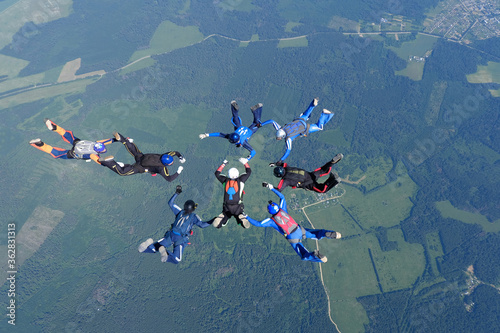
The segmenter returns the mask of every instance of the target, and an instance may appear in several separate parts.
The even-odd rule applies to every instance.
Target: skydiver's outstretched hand
[[[223,161],[224,166],[225,165],[229,162],[225,159],[224,161]]]
[[[209,134],[207,133],[202,133],[204,134],[199,134],[199,138],[202,139],[209,137]]]
[[[277,165],[274,163],[269,163],[269,167],[274,167]]]
[[[186,160],[182,155],[179,159],[180,163],[185,163],[186,161]]]
[[[248,159],[244,158],[240,158],[239,161],[241,163],[244,165],[248,163]]]
[[[181,173],[183,169],[182,165],[181,167],[180,165],[177,170],[177,173],[180,174],[181,174]]]
[[[177,185],[176,188],[176,189],[175,193],[179,194],[182,193],[182,187],[181,185]]]
[[[268,187],[266,188],[272,189],[274,188],[272,184],[265,182],[263,182],[262,185],[264,187]]]

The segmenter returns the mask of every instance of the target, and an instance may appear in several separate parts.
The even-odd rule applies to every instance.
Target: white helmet
[[[276,134],[276,138],[277,140],[281,140],[285,138],[286,137],[286,133],[283,129],[279,129]]]
[[[235,179],[239,177],[239,172],[237,168],[231,168],[230,170],[229,168],[228,175],[230,179]]]

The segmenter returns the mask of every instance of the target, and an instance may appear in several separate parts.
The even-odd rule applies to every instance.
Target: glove
[[[248,159],[244,158],[240,158],[239,161],[241,163],[244,165],[248,163]]]
[[[133,143],[135,141],[131,138],[127,138],[127,140],[131,143]]]
[[[180,157],[179,161],[181,162],[179,163],[185,163],[186,161],[187,160],[183,157]]]
[[[179,194],[182,193],[182,189],[181,185],[177,185],[176,188],[176,189],[175,193]]]
[[[177,170],[177,173],[180,174],[182,172],[183,168],[182,166],[179,166]]]
[[[202,139],[209,137],[209,134],[207,133],[203,133],[205,134],[199,134],[199,138]]]
[[[269,163],[269,167],[274,167],[277,165],[274,163]]]
[[[124,167],[124,163],[120,162],[117,162],[118,165],[123,168]]]
[[[224,161],[223,161],[224,166],[225,165],[229,162],[225,159]]]
[[[272,184],[265,182],[263,182],[262,185],[264,187],[268,187],[266,188],[272,189],[274,188]]]

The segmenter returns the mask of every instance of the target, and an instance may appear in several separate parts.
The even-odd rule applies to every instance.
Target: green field
[[[413,80],[418,81],[422,79],[423,71],[425,63],[424,61],[418,62],[414,60],[409,60],[410,57],[414,56],[421,57],[425,57],[428,52],[432,50],[435,44],[438,40],[437,38],[425,35],[417,34],[416,39],[411,41],[402,43],[401,47],[387,46],[387,48],[395,52],[401,59],[405,60],[408,64],[406,68],[402,70],[394,72],[398,75],[406,76]]]
[[[224,0],[217,3],[217,5],[221,8],[226,11],[238,11],[249,12],[253,10],[258,9],[258,7],[253,4],[252,5],[252,0]]]
[[[453,206],[449,200],[444,201],[436,202],[436,206],[439,211],[444,218],[451,218],[465,223],[474,224],[480,224],[484,231],[489,232],[496,233],[500,231],[500,219],[490,223],[486,217],[478,213],[474,213],[458,209]]]
[[[0,21],[2,24],[0,27],[0,50],[12,42],[12,38],[23,26],[26,22],[35,22],[36,24],[45,23],[65,17],[69,15],[72,9],[72,0],[65,0],[57,1],[57,11],[53,11],[45,4],[37,0],[13,1],[10,0],[0,3]],[[38,21],[43,20],[42,23]]]
[[[338,201],[331,201],[314,205],[306,208],[307,215],[315,228],[323,228],[341,232],[344,238],[339,241],[323,240],[318,242],[320,251],[329,257],[328,263],[322,265],[324,282],[330,297],[331,315],[341,331],[356,332],[363,332],[368,319],[365,311],[355,298],[381,293],[378,282],[384,293],[411,287],[423,272],[425,267],[424,251],[422,245],[406,243],[402,232],[399,228],[387,230],[387,241],[396,245],[393,250],[383,251],[377,238],[371,231],[378,226],[391,227],[398,224],[409,215],[412,204],[408,198],[414,196],[417,186],[403,171],[404,167],[397,165],[398,179],[365,195],[354,187],[344,185],[346,192]],[[385,184],[385,174],[393,168],[390,160],[379,157],[371,161],[367,171],[367,181],[371,178],[379,180],[375,183],[381,185]],[[372,253],[373,263],[370,257],[369,250]]]
[[[162,54],[197,43],[203,40],[203,36],[199,30],[199,28],[195,26],[187,26],[185,27],[179,26],[172,22],[168,21],[164,21],[159,25],[154,34],[147,49],[134,52],[129,61],[131,62],[149,55]]]
[[[444,254],[441,241],[439,236],[439,232],[433,232],[431,233],[427,233],[426,236],[427,249],[430,256],[431,257],[430,262],[434,276],[439,276],[440,274],[437,266],[437,262],[436,259]]]
[[[17,76],[22,69],[26,67],[29,63],[28,61],[8,56],[0,54],[0,76],[7,75],[10,77],[8,78],[13,78]]]
[[[487,66],[483,66],[479,65],[477,67],[477,72],[472,74],[467,75],[468,82],[473,83],[500,83],[500,63],[496,62],[488,61]],[[500,89],[497,90],[491,89],[489,90],[493,97],[500,97]]]
[[[294,28],[299,26],[303,24],[299,23],[300,22],[294,22],[290,21],[286,24],[285,28],[285,32],[293,32],[293,30]]]
[[[308,41],[306,36],[292,39],[281,39],[279,42],[277,47],[279,48],[296,47],[307,47],[308,45]]]
[[[360,191],[354,188],[348,191],[348,193],[342,197],[341,201],[346,208],[363,227],[366,228],[381,226],[386,227],[391,227],[398,224],[408,216],[413,205],[409,198],[414,196],[417,190],[417,186],[410,177],[407,175],[398,178],[395,182],[369,193],[365,195]]]
[[[0,99],[0,110],[13,107],[17,105],[28,103],[61,95],[67,95],[85,92],[87,85],[97,82],[98,78],[91,78],[89,79],[84,79],[68,82],[68,83],[52,85],[52,86],[33,89],[22,93]]]

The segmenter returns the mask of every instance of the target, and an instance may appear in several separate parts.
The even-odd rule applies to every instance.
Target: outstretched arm
[[[220,181],[218,182],[224,183],[227,179],[227,177],[223,175],[221,175],[221,173],[224,168],[228,162],[229,161],[225,160],[223,162],[216,171],[215,174],[216,178]]]
[[[273,124],[274,127],[276,131],[280,129],[281,127],[278,123],[271,119],[269,120],[268,120],[262,123],[261,126],[264,126],[269,124]]]
[[[171,182],[175,180],[179,175],[180,174],[179,170],[175,173],[172,175],[169,174],[167,167],[164,167],[160,169],[160,174],[166,181]],[[181,169],[180,169],[181,171],[183,170]],[[178,167],[181,168],[183,167]]]
[[[287,212],[287,209],[286,200],[283,194],[278,191],[277,189],[273,188],[270,189],[280,198],[280,205],[279,203],[280,208],[286,212]]]
[[[250,144],[246,141],[241,145],[250,152],[250,155],[245,159],[249,160],[253,158],[255,156],[256,152]]]
[[[174,193],[173,195],[168,202],[168,204],[175,215],[177,215],[181,210],[181,208],[174,203],[175,200],[178,195],[178,193]]]
[[[255,220],[248,216],[247,215],[247,220],[253,225],[257,227],[271,227],[281,233],[280,229],[279,228],[276,224],[271,218],[267,218],[261,221],[259,221]]]
[[[96,142],[104,143],[102,144],[107,145],[117,141],[115,138],[112,138],[108,139],[99,140]]]
[[[248,159],[242,158],[239,159],[239,160],[245,167],[245,173],[240,176],[239,179],[243,183],[247,181],[251,174],[251,169],[248,162]]]
[[[285,149],[286,147],[286,150],[284,154],[278,162],[281,162],[285,160],[289,155],[291,151],[292,147],[292,139],[290,138],[288,138],[285,143],[286,144]]]
[[[173,156],[177,156],[182,164],[183,162],[184,164],[185,160],[183,156],[180,152],[176,151],[171,151],[167,153],[168,155]]]
[[[211,223],[206,222],[202,221],[198,215],[196,214],[195,213],[196,222],[195,220],[194,225],[196,225],[201,228],[205,228],[211,225]]]

